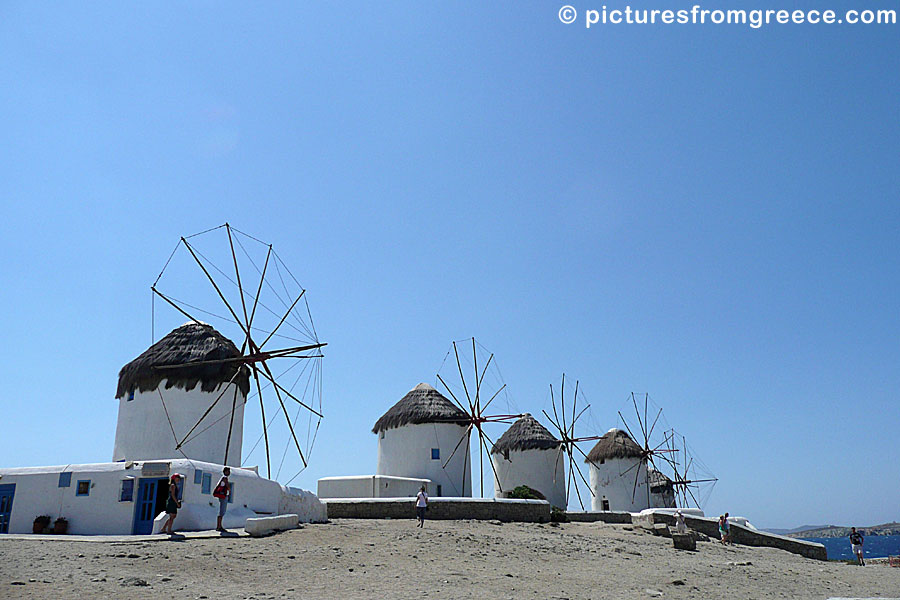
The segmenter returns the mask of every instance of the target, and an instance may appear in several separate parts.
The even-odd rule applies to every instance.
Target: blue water
[[[900,534],[890,536],[865,536],[863,548],[865,558],[880,558],[892,555],[900,555]],[[849,538],[844,538],[801,538],[809,541],[821,543],[826,547],[828,559],[833,560],[853,559]]]

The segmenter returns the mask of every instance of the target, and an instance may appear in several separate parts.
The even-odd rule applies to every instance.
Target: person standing
[[[852,527],[849,537],[851,544],[851,549],[853,554],[857,559],[858,565],[865,566],[865,563],[863,555],[863,550],[864,538],[862,534],[858,532],[855,527]]]
[[[423,528],[424,526],[425,514],[428,503],[428,498],[425,485],[422,485],[417,495],[416,506],[416,513],[418,521],[416,526]]]
[[[226,466],[223,470],[223,474],[216,486],[213,492],[213,496],[219,500],[219,507],[216,530],[221,532],[225,531],[222,522],[226,512],[227,506],[231,493],[231,486],[229,480],[230,468]]]
[[[676,533],[682,534],[687,533],[687,528],[684,516],[681,510],[677,510],[675,514],[676,528]]]
[[[720,535],[720,543],[725,545],[730,543],[730,527],[728,521],[728,513],[724,513],[726,514],[720,516],[718,523],[718,528]]]
[[[178,483],[181,477],[179,473],[175,473],[170,477],[169,489],[169,493],[167,498],[165,511],[168,517],[162,529],[161,533],[167,533],[174,536],[173,524],[177,514],[177,510],[181,507],[181,503],[178,499]]]

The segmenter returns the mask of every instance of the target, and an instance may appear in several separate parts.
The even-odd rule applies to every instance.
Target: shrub
[[[546,499],[545,496],[538,491],[525,485],[520,485],[515,488],[509,493],[508,497],[514,499],[533,499],[542,500]]]

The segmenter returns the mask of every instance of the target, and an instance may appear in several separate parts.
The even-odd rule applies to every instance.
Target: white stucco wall
[[[609,501],[609,511],[621,511],[638,512],[649,507],[646,468],[646,463],[642,462],[636,458],[607,458],[603,464],[595,463],[590,463],[589,468],[590,473],[589,477],[593,496],[591,500],[592,510],[597,511],[603,510],[602,501],[604,497]],[[635,479],[637,475],[637,488],[635,491]],[[638,467],[630,468],[637,463],[641,463]]]
[[[126,396],[119,400],[119,410],[113,457],[112,461],[129,460],[144,460],[156,457],[167,457],[182,456],[176,448],[175,435],[180,441],[213,403],[226,385],[228,388],[194,433],[197,437],[186,443],[181,449],[188,458],[221,464],[224,458],[234,396],[234,384],[223,384],[211,393],[203,392],[199,384],[189,392],[177,387],[166,389],[164,380],[159,387],[165,402],[165,411],[158,391],[136,392],[132,401]],[[238,388],[227,465],[240,466],[245,398]],[[171,427],[166,416],[166,409],[172,422]],[[208,427],[205,432],[196,433]]]
[[[68,520],[68,533],[88,535],[115,534],[132,534],[138,488],[146,462],[166,465],[165,474],[151,477],[167,477],[177,471],[185,478],[182,495],[182,506],[175,521],[175,528],[185,531],[213,529],[216,524],[219,502],[211,493],[222,474],[223,465],[175,458],[175,460],[105,463],[9,469],[0,469],[0,484],[16,484],[8,533],[31,533],[34,518],[40,515],[49,515],[52,521],[61,516]],[[226,527],[243,527],[246,518],[290,513],[299,515],[301,522],[325,522],[326,508],[313,493],[293,488],[287,488],[277,482],[260,477],[254,470],[232,467],[230,480],[234,486],[233,502],[229,504],[224,521]],[[135,478],[132,501],[119,501],[122,479]],[[211,474],[210,493],[202,493],[202,483],[193,483],[196,469]],[[91,480],[90,495],[80,497],[76,494],[78,480]],[[59,487],[59,476],[64,470],[72,473],[70,487]]]
[[[330,477],[318,479],[317,494],[319,498],[393,498],[412,497],[416,496],[422,485],[426,485],[426,492],[430,495],[434,495],[437,487],[430,481],[426,479],[387,476],[381,475]]]
[[[437,495],[437,486],[441,485],[441,496],[471,497],[472,493],[471,474],[471,451],[467,453],[466,448],[470,440],[463,440],[455,454],[444,467],[459,442],[465,435],[466,427],[451,423],[425,423],[389,429],[378,434],[378,445],[377,474],[430,480],[435,486],[433,495]],[[433,448],[439,449],[440,459],[432,459]]]
[[[496,498],[501,498],[518,486],[525,485],[541,492],[552,506],[566,509],[566,469],[564,461],[564,454],[561,448],[554,449],[537,449],[509,452],[509,461],[501,454],[492,454],[491,458],[497,475],[494,479],[494,494]]]

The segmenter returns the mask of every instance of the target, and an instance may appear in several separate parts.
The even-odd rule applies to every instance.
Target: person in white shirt
[[[416,506],[416,514],[418,521],[416,527],[424,527],[425,514],[428,503],[428,496],[426,492],[426,486],[423,485],[417,495]]]
[[[687,533],[687,528],[684,516],[681,510],[677,510],[675,514],[676,524],[676,532],[680,534]]]

